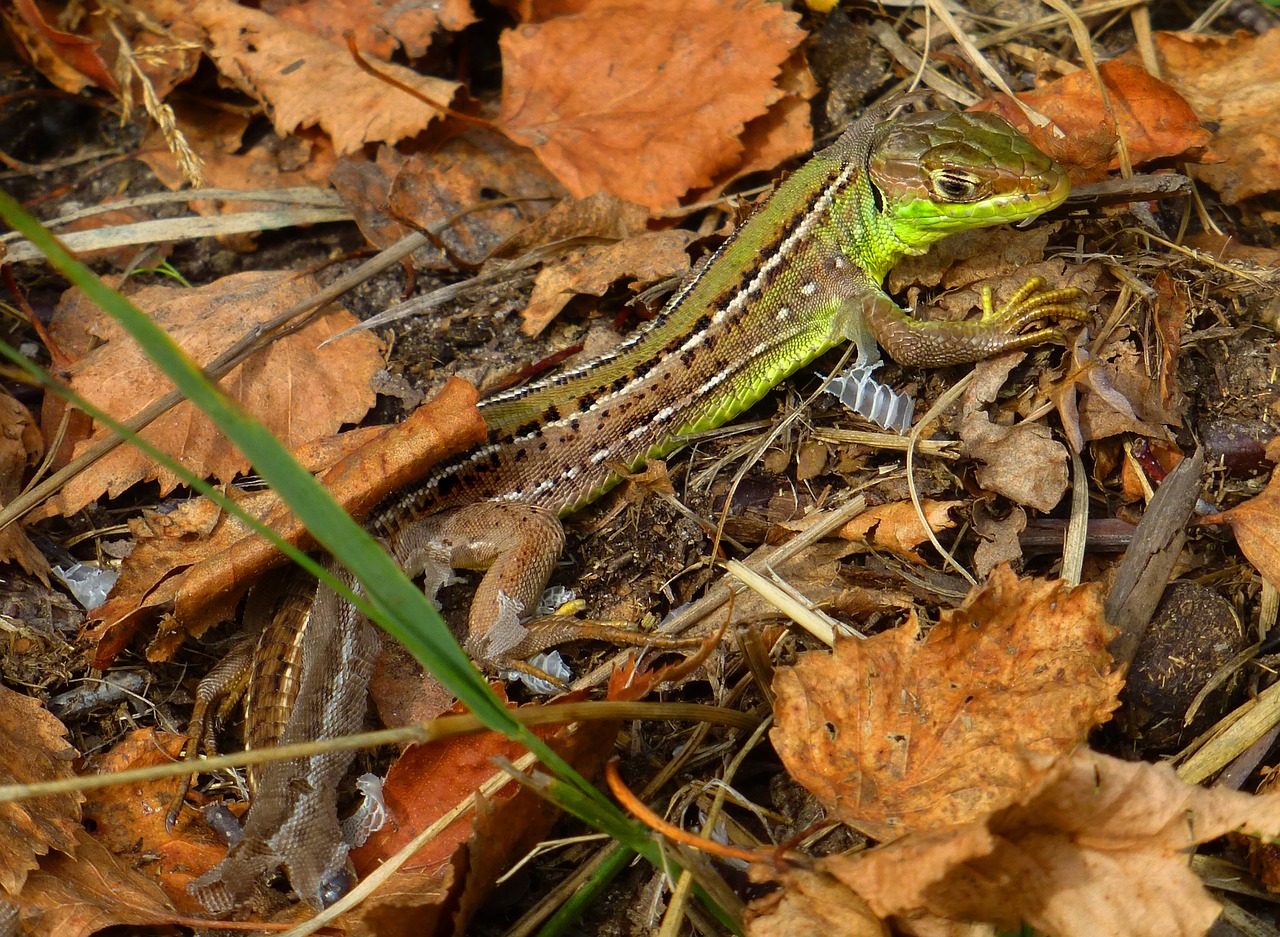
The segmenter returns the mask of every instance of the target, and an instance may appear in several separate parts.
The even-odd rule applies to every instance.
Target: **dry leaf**
[[[887,275],[884,288],[895,296],[914,286],[956,288],[996,280],[1016,280],[1019,287],[1029,275],[1040,275],[1055,286],[1059,285],[1065,267],[1059,262],[1050,267],[1042,266],[1048,241],[1057,226],[1051,223],[1025,229],[1001,227],[959,233],[944,239],[925,254],[903,258]],[[944,293],[929,304],[928,313],[931,318],[963,318],[979,307],[966,300],[965,306],[954,302]],[[945,316],[935,313],[938,308],[947,309]]]
[[[29,872],[38,867],[39,858],[54,850],[72,854],[76,848],[76,834],[80,829],[80,807],[83,797],[78,793],[66,793],[0,804],[0,899],[11,899],[22,891]],[[17,693],[0,683],[0,781],[6,784],[25,784],[74,777],[72,761],[78,755],[66,740],[66,728],[33,698]]]
[[[169,659],[188,633],[197,634],[228,616],[252,579],[284,560],[272,545],[206,500],[195,498],[166,515],[150,515],[130,525],[138,544],[123,565],[121,577],[106,603],[93,611],[93,618],[100,622],[86,637],[98,643],[95,666],[106,666],[142,624],[167,614],[168,627],[156,635],[147,651],[150,660]],[[360,518],[394,490],[421,478],[438,460],[483,439],[484,424],[475,407],[475,389],[461,380],[450,380],[436,397],[400,424],[342,434],[336,442],[360,441],[362,445],[335,461],[334,441],[324,440],[295,455],[312,471],[326,468],[320,479],[352,516]],[[310,540],[294,514],[270,491],[232,493],[242,506],[290,542],[310,546]]]
[[[1192,173],[1218,190],[1227,204],[1235,204],[1251,196],[1280,189],[1280,138],[1274,116],[1280,112],[1280,32],[1274,31],[1260,35],[1240,31],[1229,37],[1184,33],[1158,33],[1153,34],[1165,77],[1190,103],[1201,120],[1215,127],[1213,150],[1225,160],[1221,164],[1193,167]]]
[[[1075,183],[1101,180],[1116,165],[1117,121],[1122,125],[1131,162],[1134,166],[1166,158],[1197,159],[1205,154],[1211,134],[1200,126],[1200,118],[1172,86],[1148,74],[1139,64],[1126,59],[1114,59],[1098,66],[1107,90],[1110,107],[1102,100],[1091,72],[1083,69],[1018,97],[1025,103],[1054,122],[1047,128],[1034,127],[1018,106],[1002,95],[984,101],[972,109],[999,113],[1047,153],[1068,167]]]
[[[612,244],[583,246],[544,266],[536,278],[531,296],[523,315],[522,331],[531,336],[539,334],[575,295],[601,296],[617,281],[624,278],[646,284],[687,273],[691,263],[685,249],[694,235],[691,231],[674,230],[647,232]]]
[[[1015,563],[1021,560],[1022,552],[1019,536],[1027,525],[1026,511],[1017,505],[1013,506],[1005,518],[1001,519],[991,514],[986,503],[979,500],[974,503],[973,510],[974,529],[981,539],[974,553],[974,565],[977,576],[985,579],[1000,563]]]
[[[205,909],[185,888],[202,871],[211,868],[226,852],[226,844],[203,823],[195,810],[183,810],[172,833],[166,826],[166,816],[180,779],[172,777],[107,787],[88,793],[83,812],[96,840],[141,873],[156,880],[174,906],[184,913],[203,917]],[[105,774],[172,763],[180,756],[186,736],[140,728],[129,733],[106,752],[93,760],[93,772]]]
[[[1015,502],[1045,512],[1052,510],[1060,501],[1068,486],[1067,451],[1062,444],[1053,439],[1051,431],[1044,424],[1024,422],[1008,427],[992,424],[984,413],[974,412],[965,417],[960,428],[960,437],[966,448],[966,454],[982,463],[976,473],[977,482],[985,490],[1001,494]]]
[[[840,528],[834,535],[865,545],[867,549],[885,550],[914,563],[922,564],[926,561],[915,552],[917,547],[929,539],[914,506],[909,500],[871,507]],[[938,501],[931,499],[921,499],[921,506],[931,529],[934,533],[954,527],[956,522],[950,516],[951,511],[962,506],[964,501]]]
[[[1176,283],[1165,269],[1157,273],[1152,284],[1156,293],[1156,299],[1152,313],[1152,319],[1160,338],[1159,347],[1160,353],[1159,376],[1160,401],[1165,412],[1180,413],[1186,406],[1177,378],[1177,366],[1183,333],[1191,326],[1191,305],[1186,284]]]
[[[752,0],[733,5],[711,0],[615,0],[594,4],[579,13],[508,31],[501,39],[504,81],[500,126],[512,139],[531,147],[573,195],[581,197],[603,190],[652,209],[668,207],[691,188],[709,185],[716,173],[740,159],[742,126],[784,96],[774,83],[781,66],[804,37],[796,15],[775,4]]]
[[[707,192],[699,193],[699,201],[721,192],[734,181],[755,172],[774,173],[781,164],[795,157],[808,155],[813,148],[813,135],[810,120],[810,100],[820,90],[810,71],[803,53],[797,51],[784,64],[777,83],[785,95],[769,107],[765,114],[748,122],[740,138],[743,151],[736,164],[720,175],[716,183]]]
[[[331,42],[266,13],[226,0],[147,0],[142,5],[160,23],[189,22],[205,30],[208,53],[222,74],[240,90],[263,103],[280,137],[288,136],[300,127],[317,126],[330,136],[337,154],[351,153],[371,142],[395,142],[418,133],[443,112],[369,74],[356,65],[344,43]],[[379,70],[440,105],[450,104],[459,84],[420,74],[408,68],[383,61],[374,63]]]
[[[1150,378],[1146,358],[1137,348],[1136,337],[1121,329],[1100,352],[1098,361],[1092,363],[1077,353],[1074,365],[1081,378],[1079,382],[1085,389],[1079,404],[1079,420],[1084,439],[1092,441],[1123,433],[1132,433],[1153,438],[1169,438],[1168,425],[1182,426],[1181,411],[1166,408],[1161,386]],[[1169,406],[1185,408],[1186,397],[1175,393],[1170,396]]]
[[[1170,766],[1126,762],[1083,749],[1061,760],[1011,804],[973,823],[949,830],[913,835],[856,856],[834,856],[819,861],[819,867],[857,891],[880,917],[897,916],[914,925],[923,918],[939,923],[983,920],[1009,931],[1026,924],[1053,937],[1202,937],[1222,910],[1187,863],[1187,850],[1233,831],[1259,837],[1280,835],[1280,795],[1254,796],[1220,788],[1208,790],[1180,782]]]
[[[777,724],[770,737],[789,772],[844,822],[878,839],[967,822],[1017,800],[1048,768],[1029,759],[1032,754],[1059,755],[1070,751],[1115,708],[1122,679],[1110,669],[1106,628],[1096,586],[1068,587],[1060,581],[1019,579],[1006,567],[1000,567],[985,585],[974,589],[960,609],[946,612],[922,642],[915,614],[901,627],[865,640],[840,640],[833,653],[807,652],[793,668],[779,668],[775,680]]]
[[[545,837],[559,815],[555,807],[531,789],[512,782],[484,800],[476,813],[466,812],[410,858],[383,887],[351,914],[367,926],[391,916],[413,915],[413,933],[420,933],[420,915],[438,913],[452,887],[461,889],[445,912],[453,915],[451,933],[464,933],[466,924],[488,897],[500,875]],[[491,732],[411,746],[390,769],[383,791],[393,823],[373,834],[365,845],[352,851],[352,860],[362,877],[476,791],[482,782],[500,771],[495,759],[515,760],[526,749]],[[588,726],[543,726],[534,731],[586,778],[596,775],[609,755],[620,723],[603,720]],[[557,699],[556,704],[581,699],[580,694]],[[424,884],[430,899],[420,897]]]
[[[598,192],[581,199],[569,198],[561,200],[546,213],[511,237],[496,254],[501,258],[517,258],[530,250],[564,240],[586,238],[619,241],[645,232],[649,212],[641,207],[605,193]]]
[[[221,387],[292,449],[361,419],[375,400],[368,379],[383,364],[375,336],[355,333],[320,349],[317,345],[357,321],[340,307],[316,319],[303,330],[274,342],[221,379]],[[197,361],[205,364],[280,311],[318,291],[318,285],[308,277],[281,270],[238,274],[194,290],[162,286],[145,288],[131,298]],[[71,387],[121,421],[131,416],[169,391],[173,385],[121,329],[72,291],[55,317],[55,329],[70,317],[97,316],[86,325],[83,319],[74,327],[91,332],[104,342],[74,362],[67,371]],[[210,421],[189,403],[182,403],[144,429],[142,437],[178,459],[193,473],[228,481],[250,464]],[[48,510],[70,514],[104,493],[114,497],[139,481],[157,479],[162,496],[175,488],[181,481],[134,448],[122,445],[78,476],[50,501]],[[50,394],[42,423],[48,433],[56,430],[59,420]],[[77,444],[77,454],[107,435],[105,430]]]
[[[31,874],[21,894],[14,900],[22,925],[20,932],[31,937],[86,937],[108,928],[125,925],[124,933],[138,933],[140,928],[175,924],[176,914],[162,890],[148,878],[109,851],[78,826],[75,831],[76,842],[71,855],[58,854],[42,860],[39,870]]]
[[[339,45],[345,45],[345,36],[350,33],[361,51],[387,60],[401,47],[410,59],[422,58],[438,29],[458,31],[477,21],[468,0],[419,0],[415,2],[371,3],[366,0],[269,0],[262,4],[263,11]]]
[[[1276,468],[1263,492],[1227,511],[1201,519],[1203,524],[1225,524],[1231,527],[1241,551],[1249,561],[1272,586],[1280,589],[1280,468]]]
[[[1198,232],[1187,236],[1183,243],[1188,247],[1210,253],[1216,260],[1241,262],[1264,268],[1280,268],[1280,251],[1267,246],[1243,244],[1237,239],[1225,234],[1217,234],[1209,232]]]
[[[461,136],[453,137],[431,152],[405,156],[390,147],[380,147],[375,161],[352,157],[341,160],[329,180],[348,206],[367,240],[378,248],[389,246],[412,230],[435,229],[434,242],[413,253],[414,266],[427,269],[456,269],[457,262],[480,264],[518,231],[542,215],[563,191],[530,151],[491,131],[469,127]],[[495,194],[520,199],[512,204],[475,209]],[[449,224],[440,231],[441,222],[448,220]]]
[[[101,50],[101,43],[94,39],[60,30],[48,23],[34,0],[15,0],[1,8],[6,30],[17,48],[21,49],[29,61],[57,87],[74,95],[94,85],[113,93],[119,89]]]
[[[250,191],[325,185],[337,158],[328,139],[318,134],[282,137],[270,132],[259,134],[246,146],[243,136],[250,125],[247,116],[184,99],[173,104],[177,125],[203,161],[203,172],[209,186]],[[149,166],[163,184],[173,190],[184,188],[188,181],[177,160],[166,145],[163,132],[154,127],[148,134],[137,156]],[[214,215],[225,212],[269,210],[272,205],[260,201],[231,199],[214,201],[193,198],[189,203],[191,208],[204,215]],[[219,238],[221,242],[239,250],[253,250],[256,245],[256,235],[238,234]]]
[[[38,462],[43,452],[43,441],[32,416],[25,406],[7,392],[0,391],[0,505],[8,504],[22,489],[27,470]],[[0,563],[16,563],[25,571],[39,578],[43,584],[48,585],[48,562],[31,541],[20,523],[14,523],[0,531]]]
[[[749,937],[888,937],[890,932],[859,895],[827,873],[799,868],[783,868],[777,876],[783,887],[751,903],[746,912],[746,932]]]

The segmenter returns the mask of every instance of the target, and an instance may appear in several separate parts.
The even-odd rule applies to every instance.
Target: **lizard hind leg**
[[[523,621],[531,617],[564,545],[564,530],[555,515],[543,508],[521,503],[483,502],[441,512],[404,526],[390,541],[393,553],[410,575],[423,574],[425,591],[433,598],[440,587],[452,580],[454,569],[486,570],[470,605],[466,649],[480,662],[497,662],[518,655],[528,633]]]

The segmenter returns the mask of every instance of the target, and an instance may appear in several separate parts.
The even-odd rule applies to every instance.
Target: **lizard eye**
[[[950,202],[963,203],[975,201],[981,196],[980,180],[976,175],[953,169],[934,170],[930,175],[930,182],[936,194],[941,198]]]

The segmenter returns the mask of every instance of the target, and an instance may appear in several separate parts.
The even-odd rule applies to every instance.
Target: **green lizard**
[[[570,370],[485,400],[479,405],[490,430],[487,444],[444,465],[421,484],[389,499],[368,521],[411,574],[425,573],[427,590],[436,590],[456,568],[487,569],[470,607],[468,650],[480,660],[519,658],[532,653],[521,620],[532,612],[564,544],[559,517],[582,507],[616,483],[619,464],[634,469],[679,447],[687,435],[719,426],[756,402],[777,383],[843,340],[855,341],[863,376],[880,360],[876,342],[901,364],[934,367],[965,362],[1063,337],[1057,327],[1022,332],[1031,322],[1051,316],[1085,320],[1075,289],[1045,290],[1038,280],[1027,285],[999,312],[988,308],[977,322],[928,322],[913,317],[881,290],[885,274],[905,255],[923,254],[934,241],[954,232],[1030,218],[1059,205],[1070,191],[1067,173],[997,115],[922,111],[885,120],[895,102],[872,108],[836,142],[796,171],[675,294],[657,317],[610,352]]]
[[[687,435],[717,426],[741,413],[787,376],[845,339],[857,342],[861,386],[877,390],[869,372],[879,361],[877,343],[902,364],[938,367],[1064,337],[1057,328],[1023,329],[1046,316],[1085,320],[1075,289],[1049,290],[1033,281],[998,312],[987,308],[978,322],[934,323],[915,319],[882,291],[881,282],[895,262],[954,232],[1029,218],[1059,205],[1070,190],[1066,173],[999,117],[986,114],[927,112],[888,117],[897,101],[873,108],[836,142],[796,171],[675,294],[657,317],[606,354],[577,367],[481,402],[490,433],[485,445],[445,463],[424,481],[388,499],[365,522],[411,575],[422,575],[432,596],[456,568],[487,569],[470,607],[467,647],[476,659],[492,663],[522,658],[556,642],[525,627],[564,544],[560,517],[592,501],[617,481],[619,465],[633,469],[680,446]],[[248,815],[245,840],[192,888],[208,906],[226,910],[244,899],[264,869],[283,863],[297,892],[316,908],[332,903],[352,882],[335,813],[334,787],[351,761],[348,754],[326,760],[279,763],[276,780],[264,778]],[[290,714],[280,742],[332,737],[361,724],[378,633],[371,624],[328,589],[322,589],[302,635],[266,647],[293,645],[302,649],[300,696],[278,708]]]

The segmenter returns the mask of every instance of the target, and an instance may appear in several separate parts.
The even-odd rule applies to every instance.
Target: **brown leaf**
[[[274,547],[204,499],[193,499],[167,515],[151,515],[131,526],[139,543],[122,567],[122,575],[107,602],[92,613],[99,623],[87,636],[98,643],[95,666],[106,666],[141,625],[165,614],[168,628],[156,636],[148,650],[150,660],[170,658],[187,634],[197,634],[228,616],[252,579],[284,560]],[[400,424],[343,434],[336,442],[360,441],[364,444],[335,460],[334,441],[324,440],[296,455],[312,471],[327,467],[320,479],[348,511],[359,519],[391,492],[422,477],[435,462],[482,439],[485,426],[475,407],[475,389],[464,382],[452,379],[435,398]],[[311,545],[296,517],[271,491],[233,493],[243,507],[293,544]]]
[[[54,850],[72,854],[76,848],[76,833],[80,828],[80,807],[83,797],[78,793],[66,793],[0,804],[0,897],[17,895],[24,887],[28,872],[37,868],[39,858]],[[0,683],[0,781],[6,784],[24,784],[70,778],[75,774],[71,763],[78,753],[67,743],[65,727],[33,698],[17,693]]]
[[[436,229],[435,242],[413,253],[414,266],[427,269],[455,269],[457,260],[475,265],[483,261],[516,233],[547,211],[548,199],[560,197],[564,192],[530,151],[491,131],[469,127],[461,136],[453,137],[431,152],[405,156],[391,147],[380,147],[374,162],[355,156],[342,159],[330,175],[330,182],[354,215],[366,239],[378,248],[389,246],[412,230]],[[512,204],[470,211],[490,197],[489,192],[522,199]],[[445,230],[439,231],[440,222],[451,219]]]
[[[1212,254],[1219,261],[1242,261],[1266,268],[1280,268],[1280,250],[1260,245],[1243,244],[1229,235],[1206,232],[1199,232],[1187,236],[1183,242],[1186,246]]]
[[[798,51],[784,63],[777,85],[784,91],[784,96],[770,106],[763,116],[752,119],[746,124],[740,139],[743,151],[737,162],[728,170],[719,174],[716,183],[706,192],[699,194],[699,201],[721,192],[734,181],[755,172],[773,173],[784,162],[795,157],[808,155],[813,148],[813,135],[810,120],[810,101],[819,90],[802,53]]]
[[[339,307],[316,319],[303,330],[274,342],[220,380],[221,386],[291,449],[336,431],[343,423],[358,421],[375,401],[368,378],[383,364],[375,336],[357,332],[320,349],[318,344],[357,321]],[[282,270],[237,274],[196,289],[146,287],[131,298],[199,363],[207,363],[244,335],[289,306],[319,291],[311,278]],[[70,386],[119,420],[126,419],[169,391],[173,385],[122,330],[72,291],[55,317],[55,324],[66,324],[68,317],[96,317],[75,327],[92,333],[104,342],[77,360],[68,371]],[[144,429],[143,437],[176,458],[195,474],[228,481],[250,464],[212,422],[189,403],[182,403]],[[141,480],[158,480],[162,496],[180,484],[179,478],[130,446],[120,446],[64,487],[46,509],[70,514],[104,493],[114,497]],[[52,401],[46,405],[43,426],[53,433],[60,423]],[[75,446],[78,453],[108,435],[105,429]]]
[[[1137,63],[1124,58],[1102,63],[1098,69],[1107,88],[1110,107],[1103,101],[1091,72],[1083,69],[1019,97],[1023,102],[1050,119],[1053,125],[1043,128],[1034,126],[1020,109],[1004,95],[984,101],[972,109],[999,113],[1043,150],[1069,168],[1074,183],[1103,179],[1116,164],[1117,120],[1123,128],[1132,165],[1170,158],[1197,159],[1206,152],[1211,135],[1200,126],[1200,118],[1172,86],[1150,75]]]
[[[1122,681],[1105,650],[1107,631],[1095,586],[1067,587],[1060,581],[1019,579],[1006,567],[998,568],[986,585],[973,589],[960,609],[946,612],[922,642],[914,613],[905,625],[869,639],[839,641],[833,653],[813,652],[803,655],[795,667],[779,669],[774,682],[777,725],[770,736],[789,773],[845,822],[880,840],[945,824],[964,823],[1014,801],[1047,770],[1031,754],[1058,755],[1071,750],[1114,709]]]
[[[910,500],[871,507],[836,531],[834,535],[866,545],[866,549],[885,550],[914,563],[923,564],[924,560],[914,550],[929,539]],[[921,505],[931,530],[936,533],[954,527],[956,522],[949,516],[952,510],[963,505],[963,501],[939,501],[922,498]]]
[[[495,254],[502,258],[517,258],[532,249],[564,240],[584,238],[622,240],[645,232],[648,213],[641,207],[605,193],[598,192],[581,199],[569,198],[561,200],[546,213],[512,236]]]
[[[465,811],[415,854],[368,900],[350,915],[367,926],[377,920],[397,920],[412,915],[414,933],[421,933],[418,914],[435,914],[454,885],[460,889],[456,908],[445,908],[456,916],[452,932],[460,933],[492,890],[499,875],[545,836],[559,815],[555,807],[532,790],[512,781],[485,798],[478,812]],[[362,877],[479,788],[482,782],[500,772],[494,759],[516,760],[526,749],[492,732],[411,746],[390,769],[383,791],[394,825],[373,834],[365,845],[352,851],[352,859]],[[620,723],[604,720],[574,727],[544,726],[534,730],[585,777],[596,775],[609,755]],[[420,891],[425,884],[433,895],[424,911]],[[557,699],[556,704],[582,699],[572,695]]]
[[[1280,34],[1274,31],[1258,36],[1241,30],[1230,37],[1185,33],[1154,33],[1154,37],[1166,78],[1190,103],[1200,120],[1217,127],[1212,139],[1214,152],[1225,160],[1221,164],[1193,167],[1192,173],[1218,190],[1227,204],[1235,204],[1251,196],[1280,189],[1280,139],[1275,130],[1275,115],[1280,112]]]
[[[531,336],[539,334],[575,295],[602,296],[616,280],[624,279],[648,283],[685,274],[691,265],[685,249],[693,236],[693,232],[674,230],[647,232],[612,244],[583,246],[544,266],[537,276],[529,302],[523,314],[522,331]]]
[[[73,95],[95,85],[110,92],[117,92],[118,86],[101,52],[101,43],[94,39],[57,29],[48,23],[34,0],[14,0],[13,4],[3,6],[3,17],[7,32],[29,60],[56,86]]]
[[[99,931],[119,925],[131,925],[128,931],[137,932],[137,928],[174,923],[175,913],[162,890],[149,879],[109,851],[78,826],[73,854],[52,856],[42,860],[40,869],[31,874],[23,891],[13,900],[24,926],[21,932],[37,937],[86,937]]]
[[[0,391],[0,505],[8,504],[21,490],[27,470],[38,462],[43,452],[43,441],[32,416],[25,406],[7,392]],[[14,523],[0,531],[0,563],[16,563],[25,571],[39,578],[43,584],[48,585],[48,562],[31,541],[20,523]]]
[[[864,896],[876,914],[916,917],[922,913],[949,921],[982,921],[1013,930],[1025,923],[1054,937],[1094,937],[1101,934],[1122,934],[1128,937],[1201,937],[1222,910],[1187,863],[1187,849],[1234,831],[1267,837],[1280,833],[1280,795],[1253,796],[1221,788],[1208,790],[1181,782],[1170,766],[1125,762],[1084,749],[1062,758],[1012,804],[971,824],[930,834],[915,834],[857,856],[822,859],[819,866]]]
[[[859,895],[828,873],[797,868],[784,867],[778,875],[783,887],[751,903],[746,912],[746,932],[749,937],[830,937],[835,934],[844,937],[889,937],[889,930]]]
[[[1185,408],[1185,402],[1177,378],[1177,366],[1183,333],[1189,328],[1191,320],[1190,311],[1191,305],[1185,284],[1176,283],[1167,270],[1160,270],[1152,282],[1156,293],[1156,300],[1151,317],[1160,337],[1159,348],[1161,353],[1159,369],[1160,404],[1166,412],[1176,413]]]
[[[1043,512],[1051,511],[1060,501],[1068,485],[1067,454],[1065,447],[1054,439],[1050,430],[1041,423],[1022,422],[1009,427],[992,424],[985,413],[975,412],[965,417],[960,430],[960,437],[969,456],[981,462],[976,474],[977,482],[983,489],[1004,495],[1016,503],[1032,507]]]
[[[1280,468],[1276,468],[1263,492],[1230,510],[1202,519],[1201,524],[1225,524],[1231,527],[1241,551],[1262,576],[1275,587],[1280,588]]]
[[[266,13],[226,0],[147,0],[151,13],[163,22],[186,20],[205,30],[209,55],[226,79],[264,105],[279,135],[285,137],[300,127],[319,126],[331,139],[339,155],[356,151],[369,142],[395,142],[420,132],[442,112],[356,66],[345,44],[331,42]],[[412,87],[429,100],[448,106],[459,87],[458,83],[419,74],[410,69],[383,61],[374,63],[379,70]]]
[[[110,786],[92,791],[85,800],[83,812],[86,822],[92,825],[94,839],[142,873],[156,880],[174,906],[184,913],[202,916],[206,910],[185,888],[195,877],[214,866],[226,853],[226,845],[190,810],[181,811],[174,833],[166,828],[166,814],[180,779],[171,777],[157,780]],[[186,737],[181,735],[140,728],[128,734],[93,762],[94,773],[105,774],[172,763],[180,756]]]
[[[1180,394],[1171,394],[1166,408],[1160,385],[1150,379],[1145,355],[1138,350],[1135,335],[1123,332],[1117,335],[1099,352],[1099,360],[1092,362],[1074,352],[1076,368],[1082,378],[1079,382],[1085,389],[1079,405],[1080,428],[1085,439],[1091,441],[1122,433],[1131,433],[1156,438],[1169,438],[1168,425],[1180,426],[1183,422],[1178,408],[1186,407],[1186,397]]]
[[[263,11],[337,44],[345,45],[345,35],[351,33],[360,51],[387,60],[401,47],[411,59],[422,58],[435,32],[440,29],[457,31],[477,21],[468,0],[442,0],[426,3],[371,4],[364,0],[269,0],[262,4]]]
[[[974,529],[981,539],[975,551],[974,566],[979,577],[986,578],[1000,563],[1015,563],[1021,560],[1022,552],[1019,536],[1028,524],[1025,510],[1015,504],[1004,519],[1000,519],[991,514],[986,503],[980,500],[974,503],[973,510]]]
[[[796,14],[760,0],[731,5],[711,0],[616,0],[592,5],[579,13],[509,31],[501,37],[504,87],[500,125],[511,138],[532,147],[571,193],[580,197],[603,190],[652,209],[668,207],[691,188],[708,185],[718,171],[740,159],[742,126],[783,96],[774,82],[780,67],[803,38]]]
[[[280,136],[270,131],[256,136],[246,145],[244,135],[249,126],[248,116],[189,100],[179,100],[172,105],[177,125],[202,160],[205,179],[210,186],[247,191],[325,185],[337,158],[328,139],[319,134]],[[165,142],[163,132],[157,127],[150,131],[137,155],[148,165],[164,185],[173,190],[184,188],[189,180]],[[261,211],[270,206],[260,201],[229,199],[214,201],[193,198],[188,205],[203,216],[251,210]],[[255,248],[255,236],[250,234],[223,235],[219,240],[234,249],[247,251]]]

